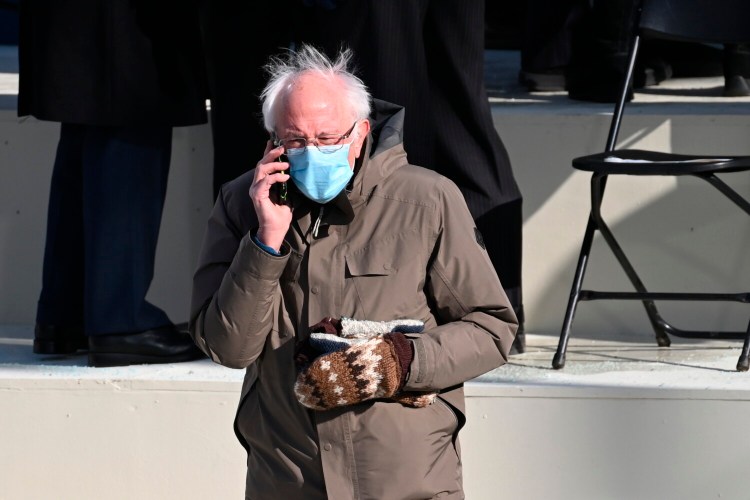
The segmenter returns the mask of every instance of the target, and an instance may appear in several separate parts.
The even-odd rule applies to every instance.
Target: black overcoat
[[[203,54],[196,8],[192,0],[20,0],[19,83],[18,116],[32,115],[43,120],[101,126],[167,125],[182,126],[205,123],[207,119],[205,101],[207,97]]]

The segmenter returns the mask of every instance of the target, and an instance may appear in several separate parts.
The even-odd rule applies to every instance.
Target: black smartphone
[[[288,196],[288,188],[286,182],[277,182],[272,185],[271,189],[276,199],[275,201],[282,204],[287,202]],[[283,162],[288,162],[287,155],[283,154],[279,156],[278,161]]]

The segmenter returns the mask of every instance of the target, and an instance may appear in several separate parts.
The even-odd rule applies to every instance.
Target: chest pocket
[[[422,309],[425,304],[423,291],[425,275],[425,263],[417,251],[420,246],[400,244],[396,242],[389,242],[357,251],[346,256],[346,268],[344,297],[356,299],[356,303],[349,306],[354,308],[352,315],[358,318],[376,320],[399,318],[422,318]]]

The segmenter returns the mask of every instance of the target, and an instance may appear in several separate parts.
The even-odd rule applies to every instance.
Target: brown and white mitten
[[[412,343],[402,333],[421,333],[425,325],[421,320],[403,319],[388,321],[357,320],[345,317],[338,319],[327,317],[311,327],[312,334],[296,357],[297,364],[302,367],[295,385],[295,392],[302,405],[315,409],[326,409],[376,398],[387,398],[406,406],[423,407],[433,403],[437,395],[433,392],[423,392],[399,391],[405,383],[414,354]],[[368,342],[383,340],[391,346],[399,368],[399,379],[396,391],[391,391],[393,384],[387,376],[383,385],[387,390],[368,390],[369,385],[363,380],[384,379],[384,375],[392,376],[391,371],[393,365],[382,344],[376,349]],[[378,356],[377,366],[380,370],[364,367],[372,365],[373,356]],[[346,351],[345,355],[328,358],[332,354]],[[332,391],[334,395],[345,395],[336,399],[328,394]],[[315,352],[324,354],[316,359]],[[372,351],[373,355],[365,355],[365,351]],[[364,349],[355,349],[358,345]]]
[[[394,333],[381,336],[364,341],[334,352],[320,356],[299,373],[294,388],[295,393],[300,403],[309,408],[317,410],[324,410],[342,406],[353,405],[370,399],[391,397],[397,393],[402,385],[403,371],[394,343],[402,347],[402,343],[407,343],[406,348],[412,349],[403,334]]]

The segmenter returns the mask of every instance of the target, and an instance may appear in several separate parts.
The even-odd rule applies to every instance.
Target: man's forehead
[[[288,86],[283,96],[286,106],[290,112],[301,112],[309,109],[314,112],[326,109],[332,109],[343,107],[346,101],[343,97],[343,89],[340,83],[334,80],[323,78],[319,76],[303,76]]]
[[[348,122],[354,114],[348,102],[342,95],[341,86],[321,77],[314,78],[308,77],[297,82],[287,88],[279,104],[277,122],[279,131],[309,130],[311,127],[317,130],[330,128],[334,131],[338,130],[342,122]]]

